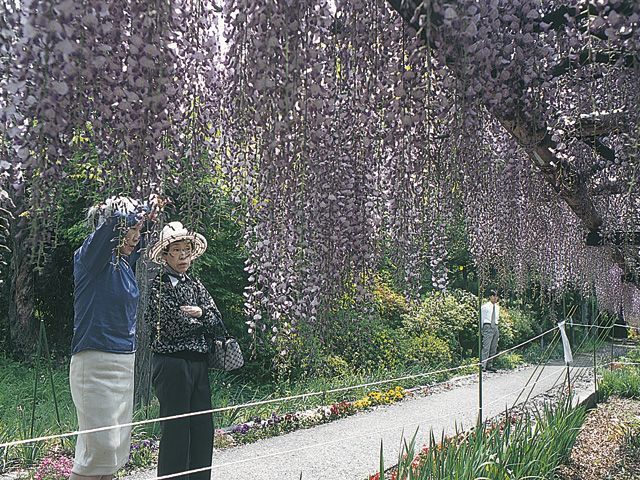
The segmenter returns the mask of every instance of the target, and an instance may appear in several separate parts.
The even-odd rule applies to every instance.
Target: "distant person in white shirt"
[[[497,371],[492,365],[492,360],[488,358],[495,356],[497,352],[497,348],[499,337],[499,331],[498,327],[500,312],[500,307],[498,304],[498,294],[496,290],[489,291],[489,300],[481,306],[482,338],[482,350],[481,355],[482,367],[484,371],[496,372]]]

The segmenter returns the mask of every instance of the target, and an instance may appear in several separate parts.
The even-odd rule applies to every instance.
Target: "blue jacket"
[[[74,332],[71,348],[72,354],[89,349],[118,353],[131,353],[135,351],[136,312],[139,296],[139,292],[135,275],[135,264],[140,255],[139,248],[129,256],[121,256],[117,260],[115,250],[118,245],[120,226],[131,227],[139,220],[134,213],[124,217],[114,216],[108,219],[91,234],[74,254]]]

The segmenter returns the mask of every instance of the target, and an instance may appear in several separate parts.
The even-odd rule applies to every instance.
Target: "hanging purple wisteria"
[[[403,0],[226,0],[223,6],[204,1],[160,2],[47,1],[13,2],[3,1],[0,94],[2,133],[0,168],[10,172],[16,183],[32,182],[24,209],[35,212],[55,197],[44,187],[63,174],[79,131],[95,146],[103,166],[97,172],[111,186],[125,181],[130,190],[162,192],[169,182],[197,183],[198,179],[222,174],[243,214],[250,280],[246,301],[250,330],[276,336],[306,330],[318,335],[331,324],[330,309],[348,287],[364,292],[381,257],[390,254],[401,276],[410,287],[428,270],[434,288],[447,288],[448,226],[462,214],[476,265],[486,281],[488,271],[497,271],[501,281],[524,285],[532,278],[554,291],[575,288],[596,293],[611,310],[623,305],[637,316],[640,257],[640,81],[640,5],[635,1],[463,0],[459,2]],[[195,187],[179,200],[194,218],[208,199]]]
[[[34,222],[47,220],[47,208],[56,203],[56,181],[66,175],[65,168],[79,151],[85,153],[79,160],[87,162],[87,173],[102,177],[106,192],[120,192],[141,198],[162,189],[172,166],[178,159],[196,164],[213,142],[215,130],[219,128],[215,114],[220,87],[216,75],[219,36],[213,6],[190,0],[168,2],[114,1],[35,1],[2,3],[2,69],[0,79],[0,122],[3,128],[2,169],[10,172],[14,182],[20,211]]]

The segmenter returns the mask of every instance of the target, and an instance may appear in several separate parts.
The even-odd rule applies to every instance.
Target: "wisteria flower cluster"
[[[637,69],[640,40],[640,7],[637,2],[609,1],[593,5],[586,14],[576,2],[535,1],[363,1],[263,2],[260,8],[245,0],[228,0],[225,7],[229,50],[226,56],[228,91],[232,129],[228,129],[228,169],[235,172],[236,193],[247,208],[247,243],[252,253],[247,266],[252,284],[247,292],[250,330],[288,335],[300,320],[318,336],[330,321],[321,314],[345,283],[363,284],[382,251],[391,254],[408,284],[429,270],[434,288],[447,288],[448,225],[462,216],[482,281],[512,282],[523,288],[533,279],[554,295],[573,287],[589,295],[595,289],[603,307],[614,309],[622,304],[629,318],[637,320],[638,248],[631,245],[640,226],[639,138],[628,132],[639,125]],[[587,233],[600,237],[603,245],[587,246]],[[621,235],[631,246],[610,245]]]
[[[79,133],[92,145],[85,162],[96,162],[106,189],[128,188],[137,197],[177,182],[185,188],[180,202],[197,221],[197,211],[208,203],[211,178],[222,179],[241,216],[248,250],[246,304],[249,332],[269,338],[293,335],[321,337],[334,320],[328,311],[348,288],[364,294],[382,257],[390,257],[407,289],[429,274],[433,289],[446,289],[451,225],[464,223],[481,283],[496,279],[523,287],[535,280],[554,296],[569,288],[598,296],[602,306],[617,311],[622,307],[629,320],[640,323],[640,108],[640,3],[628,0],[610,0],[586,3],[575,0],[371,0],[224,0],[222,8],[207,0],[162,1],[151,10],[146,2],[91,0],[1,1],[0,9],[0,170],[8,174],[21,229],[46,242],[46,212],[56,201],[57,183],[72,160]]]

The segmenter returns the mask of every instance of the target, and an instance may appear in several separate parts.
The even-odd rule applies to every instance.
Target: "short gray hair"
[[[97,204],[89,208],[86,219],[89,227],[96,229],[109,218],[115,214],[128,215],[140,211],[142,206],[140,202],[129,197],[123,196],[113,196],[108,198],[103,202]]]

